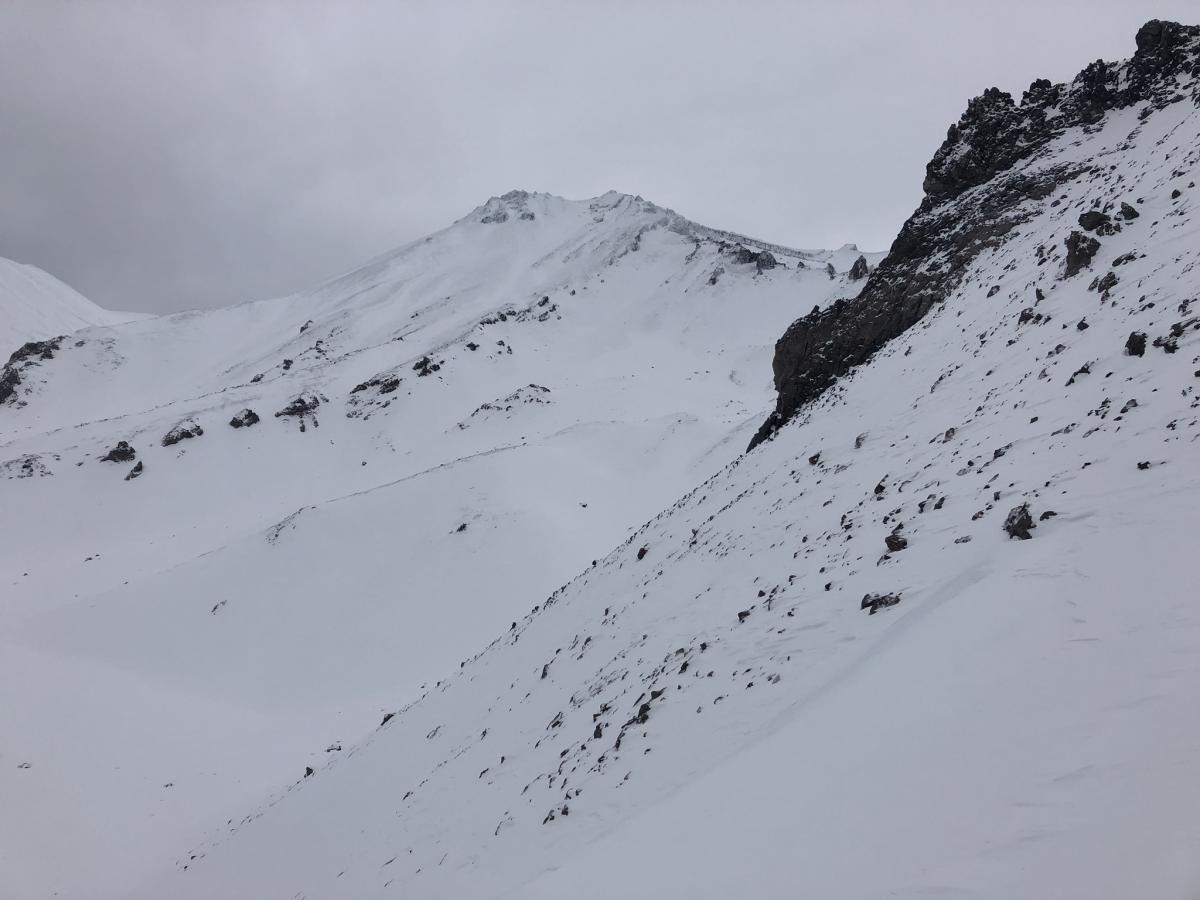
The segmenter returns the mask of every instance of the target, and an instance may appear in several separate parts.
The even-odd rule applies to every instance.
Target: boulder
[[[161,445],[165,447],[174,445],[183,440],[195,438],[203,435],[203,429],[198,423],[191,419],[187,419],[173,426],[161,439]]]
[[[418,377],[425,377],[437,371],[441,368],[441,363],[432,361],[430,357],[424,356],[415,363],[412,367],[413,371],[417,372]]]
[[[1007,515],[1003,525],[1005,532],[1012,538],[1027,540],[1032,537],[1030,530],[1036,526],[1031,514],[1028,503],[1024,503],[1012,509]]]
[[[1146,333],[1136,331],[1131,333],[1127,339],[1125,346],[1125,354],[1132,356],[1143,357],[1145,353],[1147,338]]]
[[[234,428],[250,427],[260,422],[258,414],[251,409],[245,408],[238,413],[230,420],[229,425]]]
[[[107,454],[101,457],[101,461],[112,462],[128,462],[134,460],[136,456],[136,450],[126,441],[121,440],[109,450]]]
[[[1099,241],[1078,231],[1072,231],[1065,241],[1067,253],[1066,258],[1065,277],[1072,277],[1085,267],[1089,267],[1092,260],[1099,248]]]
[[[883,594],[875,593],[868,593],[864,597],[861,603],[861,610],[869,610],[869,614],[874,615],[878,610],[890,607],[898,604],[901,600],[901,595],[892,593]]]
[[[308,396],[300,395],[294,399],[286,406],[275,413],[275,417],[283,417],[287,416],[300,417],[314,413],[318,408],[320,404],[320,400],[315,396]]]

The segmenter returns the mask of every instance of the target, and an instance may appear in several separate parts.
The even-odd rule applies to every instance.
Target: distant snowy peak
[[[640,197],[612,191],[597,197],[579,201],[572,201],[549,193],[512,190],[500,196],[494,196],[473,211],[464,221],[474,221],[483,224],[500,224],[511,220],[522,221],[534,221],[541,217],[569,214],[573,212],[586,211],[594,214],[597,222],[602,222],[607,212],[624,212],[636,215],[679,217],[672,211],[664,209]]]
[[[835,250],[794,248],[703,225],[640,196],[611,190],[597,197],[575,201],[547,193],[512,190],[504,194],[492,197],[458,222],[491,225],[531,223],[548,219],[561,222],[572,218],[594,225],[618,229],[631,226],[640,231],[656,228],[665,228],[696,241],[709,241],[730,245],[735,253],[740,245],[756,256],[764,251],[770,256],[791,258],[806,267],[823,268],[830,264],[837,274],[847,274],[861,255],[872,269],[886,254],[882,252],[861,252],[855,243],[847,243]]]
[[[5,357],[26,342],[46,339],[92,326],[112,325],[138,318],[138,314],[112,311],[101,308],[64,283],[37,267],[0,258],[0,356]]]

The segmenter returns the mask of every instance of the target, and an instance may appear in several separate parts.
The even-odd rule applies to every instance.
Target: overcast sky
[[[791,246],[885,248],[919,199],[924,165],[970,97],[993,84],[1018,95],[1036,77],[1068,80],[1090,60],[1131,56],[1136,28],[1150,17],[1200,20],[1196,0],[976,0],[826,0],[822,2],[455,2],[156,2],[0,0],[0,255],[42,266],[106,307],[163,312],[289,294],[450,223],[493,195],[518,187],[583,199],[613,189],[642,195],[700,222]]]

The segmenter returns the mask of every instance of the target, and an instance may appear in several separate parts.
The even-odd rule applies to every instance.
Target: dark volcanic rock
[[[1030,530],[1036,526],[1030,512],[1028,502],[1012,509],[1007,515],[1003,525],[1005,532],[1012,538],[1026,540],[1032,537]]]
[[[377,388],[379,394],[386,394],[395,392],[401,384],[401,377],[393,375],[378,375],[373,378],[357,385],[351,390],[351,394],[359,393],[373,387]],[[476,349],[479,345],[467,345]],[[429,371],[422,371],[421,374],[427,375]],[[434,370],[441,367],[437,365]]]
[[[126,441],[121,440],[117,443],[107,454],[101,457],[101,461],[114,462],[128,462],[136,459],[136,450]]]
[[[1011,95],[993,87],[969,102],[966,113],[948,131],[947,138],[928,165],[923,190],[932,197],[942,199],[956,196],[1037,153],[1049,141],[1071,127],[1095,125],[1106,111],[1142,103],[1156,109],[1184,99],[1173,83],[1177,74],[1196,65],[1200,40],[1200,26],[1188,26],[1153,19],[1141,27],[1135,38],[1136,52],[1125,65],[1097,61],[1086,66],[1070,84],[1054,84],[1044,79],[1035,80],[1017,105]]]
[[[861,610],[869,610],[869,614],[873,615],[880,609],[887,608],[898,604],[901,600],[900,595],[891,593],[886,594],[868,593],[863,598],[861,604]]]
[[[25,454],[25,455],[0,463],[0,473],[7,479],[21,479],[52,476],[53,472],[45,460],[59,461],[61,457],[57,454]]]
[[[1109,216],[1097,210],[1089,210],[1079,216],[1078,222],[1081,228],[1085,231],[1094,231],[1110,224],[1111,220]]]
[[[898,552],[906,549],[908,545],[908,541],[904,536],[897,532],[893,532],[885,537],[885,544],[890,552]]]
[[[952,203],[936,203],[930,197],[904,225],[884,261],[872,272],[858,297],[837,301],[794,322],[776,344],[773,367],[777,398],[776,408],[751,441],[748,450],[770,437],[806,403],[818,397],[841,376],[868,360],[877,350],[912,326],[957,286],[968,262],[986,248],[998,245],[1012,229],[1032,215],[1027,200],[1046,198],[1061,181],[1074,176],[1074,170],[1058,168],[1032,175],[1021,173],[999,179],[993,187]]]
[[[755,264],[758,272],[775,268],[778,264],[776,258],[768,250],[754,251],[740,244],[735,244],[730,251],[734,262],[740,264]]]
[[[138,461],[125,476],[124,480],[129,481],[138,477],[144,472],[144,466],[142,461]]]
[[[174,445],[183,440],[202,436],[204,432],[201,426],[193,420],[189,419],[179,423],[170,429],[161,440],[161,445],[165,447]]]
[[[239,412],[230,420],[229,425],[234,428],[250,427],[260,422],[258,414],[251,409],[247,408]]]
[[[292,401],[281,410],[275,413],[275,417],[288,416],[298,416],[307,414],[313,412],[319,407],[320,403],[316,397],[311,397],[299,396]]]
[[[59,350],[65,335],[45,340],[28,342],[11,354],[8,361],[0,373],[0,404],[4,403],[16,395],[16,388],[22,381],[22,372],[30,366],[36,365],[41,361],[53,359],[55,352]]]
[[[1135,332],[1130,333],[1125,346],[1126,355],[1143,357],[1145,353],[1147,338],[1146,332]]]
[[[314,395],[300,395],[283,408],[275,413],[275,417],[293,417],[299,420],[300,431],[306,431],[305,418],[311,417],[315,428],[318,424],[315,414],[320,405],[320,398]]]
[[[46,360],[53,359],[55,352],[60,349],[61,342],[66,336],[61,336],[45,340],[28,342],[11,354],[8,363],[12,364],[37,360]]]
[[[853,264],[848,273],[849,280],[860,280],[867,277],[869,273],[869,268],[865,256],[860,254]]]
[[[740,264],[749,264],[757,261],[757,254],[748,248],[738,243],[732,248],[731,253],[734,262]]]
[[[427,355],[418,360],[412,367],[413,371],[417,372],[418,377],[425,377],[441,369],[441,363],[432,361]]]
[[[1138,218],[1140,214],[1136,209],[1127,203],[1123,202],[1120,205],[1121,216],[1126,220],[1130,220]]]
[[[1065,241],[1066,248],[1065,277],[1072,277],[1085,267],[1089,267],[1092,259],[1098,250],[1100,245],[1097,239],[1076,231],[1072,231]]]

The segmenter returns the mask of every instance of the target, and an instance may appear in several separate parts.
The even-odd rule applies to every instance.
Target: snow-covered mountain
[[[155,319],[48,343],[9,362],[2,425],[10,528],[1,543],[0,696],[8,730],[0,747],[0,878],[16,897],[330,898],[771,897],[1194,898],[1199,891],[1200,618],[1190,573],[1200,489],[1200,233],[1194,172],[1200,153],[1200,28],[1148,22],[1129,61],[1091,64],[1069,85],[1035,81],[1020,102],[994,89],[972,101],[928,166],[925,198],[884,259],[786,250],[703,228],[637,198],[614,194],[579,203],[517,192],[493,199],[453,226],[306,294],[232,309]]]
[[[26,342],[40,340],[94,326],[112,325],[140,318],[139,314],[110,311],[97,306],[70,287],[39,268],[0,258],[0,349],[7,353]]]
[[[313,290],[277,300],[140,321],[23,346],[0,374],[0,488],[11,525],[0,545],[0,693],[8,727],[0,749],[0,788],[10,814],[0,816],[0,879],[14,896],[119,896],[227,820],[368,736],[395,704],[417,697],[549,594],[741,450],[771,401],[769,362],[774,338],[799,313],[861,289],[860,271],[883,254],[790,250],[703,227],[636,197],[612,193],[585,202],[514,191],[492,199],[455,224]]]
[[[1121,64],[1094,63],[1066,86],[1035,82],[1021,103],[993,90],[973,102],[930,165],[926,199],[858,298],[807,315],[785,331],[773,360],[779,404],[749,453],[729,461],[558,590],[528,596],[528,612],[414,701],[404,690],[371,736],[310,761],[313,769],[216,830],[133,895],[187,897],[928,897],[1187,898],[1200,891],[1200,781],[1192,773],[1200,747],[1200,622],[1191,570],[1200,488],[1200,321],[1197,310],[1200,29],[1152,21],[1138,33],[1136,56]],[[275,552],[299,545],[311,559],[321,544],[302,517],[278,533]],[[698,269],[687,298],[700,288],[715,258]],[[105,630],[98,601],[87,634]],[[326,537],[349,525],[346,517],[320,527]],[[465,364],[447,351],[447,374]]]

